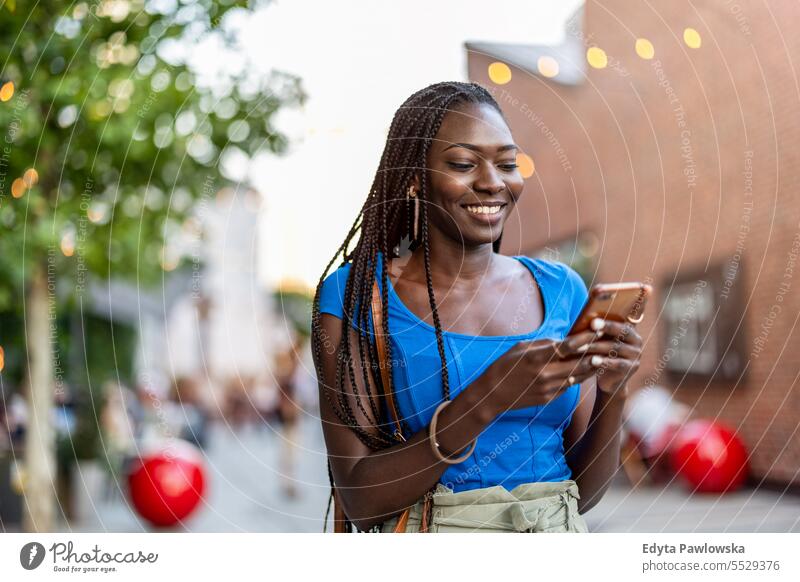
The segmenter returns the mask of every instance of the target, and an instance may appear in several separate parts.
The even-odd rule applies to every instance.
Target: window
[[[744,370],[745,360],[743,353],[742,330],[744,326],[741,293],[743,283],[740,264],[734,265],[729,261],[711,266],[707,271],[684,274],[663,281],[661,290],[663,299],[663,347],[662,360],[667,371],[679,377],[690,375],[736,382]]]
[[[665,302],[664,316],[669,333],[669,341],[667,345],[671,349],[668,364],[669,370],[707,374],[712,374],[718,359],[718,348],[715,335],[712,331],[715,312],[713,291],[707,280],[701,279],[694,283],[685,283],[677,285],[668,290]]]

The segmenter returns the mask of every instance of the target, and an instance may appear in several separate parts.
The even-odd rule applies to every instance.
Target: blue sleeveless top
[[[522,483],[568,480],[572,476],[564,456],[563,432],[570,422],[578,401],[580,385],[576,383],[548,404],[511,410],[497,416],[478,437],[475,449],[467,460],[457,465],[449,465],[439,481],[457,492],[500,484],[509,490]],[[563,339],[581,310],[588,296],[587,287],[578,273],[562,262],[513,256],[528,268],[538,284],[544,303],[544,319],[539,328],[524,334],[505,336],[474,336],[442,330],[442,334],[449,373],[451,397],[455,397],[516,343],[523,340]],[[388,280],[388,321],[392,351],[392,378],[398,411],[414,434],[427,427],[437,406],[443,399],[441,364],[434,327],[420,319],[404,305]],[[351,264],[341,266],[324,280],[320,295],[320,311],[342,318],[345,287]],[[382,291],[380,271],[382,257],[379,252],[376,268],[378,284]],[[369,327],[373,330],[370,312]]]

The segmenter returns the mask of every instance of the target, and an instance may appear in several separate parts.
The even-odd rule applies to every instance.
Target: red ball
[[[175,439],[164,443],[135,460],[128,475],[130,500],[140,516],[155,526],[166,527],[174,525],[187,517],[196,509],[203,497],[205,490],[205,466],[202,455],[198,448],[187,442]]]
[[[718,422],[700,419],[690,421],[679,430],[671,448],[670,457],[672,468],[697,491],[704,492],[719,493],[738,489],[746,479],[748,471],[748,454],[742,442],[733,430]]]

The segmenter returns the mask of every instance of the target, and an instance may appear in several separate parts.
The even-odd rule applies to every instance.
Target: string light
[[[537,67],[541,75],[548,78],[552,78],[558,75],[559,71],[559,64],[552,56],[540,56],[537,62]]]
[[[519,171],[523,178],[527,179],[533,175],[535,171],[535,166],[533,161],[531,157],[524,153],[519,152],[516,157],[516,162],[518,166]]]
[[[637,55],[641,58],[645,60],[650,60],[654,57],[654,53],[655,53],[653,44],[648,40],[644,38],[637,38],[635,45],[635,50]]]
[[[683,34],[683,38],[686,45],[690,48],[697,49],[701,47],[702,41],[701,37],[698,31],[692,28],[686,28]]]
[[[607,55],[604,50],[598,47],[591,47],[587,50],[586,57],[589,65],[597,69],[602,69],[606,67],[608,63]]]
[[[502,85],[508,83],[512,77],[511,69],[508,65],[502,62],[492,62],[488,68],[488,76],[492,82],[498,85]]]

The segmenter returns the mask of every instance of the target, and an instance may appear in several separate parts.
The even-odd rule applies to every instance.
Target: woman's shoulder
[[[343,309],[346,289],[349,277],[353,266],[351,262],[344,262],[324,278],[319,294],[319,303],[321,312],[331,313],[341,319],[343,316]],[[378,275],[380,269],[376,268],[376,278]],[[382,288],[380,281],[378,281],[379,288]],[[360,302],[356,299],[356,306]]]
[[[582,276],[572,267],[563,261],[540,258],[534,258],[524,257],[531,262],[541,275],[540,279],[543,284],[548,286],[553,297],[558,310],[562,310],[568,317],[570,324],[576,318],[588,298],[588,288]]]
[[[583,292],[587,290],[586,285],[582,277],[576,270],[566,263],[561,261],[536,257],[536,258],[520,255],[522,259],[527,261],[535,267],[546,279],[547,283],[553,284],[566,285],[579,291],[583,288]]]
[[[326,276],[319,291],[319,304],[320,312],[330,313],[341,319],[343,315],[343,308],[346,285],[352,264],[348,262],[342,264],[337,268]]]

